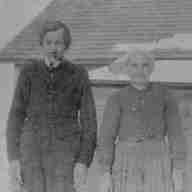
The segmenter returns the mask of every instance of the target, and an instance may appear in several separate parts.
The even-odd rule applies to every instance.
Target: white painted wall
[[[8,166],[6,151],[5,138],[5,132],[7,116],[12,97],[13,90],[14,84],[14,65],[10,63],[0,63],[0,181],[1,191],[8,192],[8,174],[7,170]]]

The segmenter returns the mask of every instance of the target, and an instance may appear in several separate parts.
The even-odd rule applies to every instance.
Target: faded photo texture
[[[33,57],[39,57],[40,46],[38,37],[41,24],[47,20],[60,20],[67,24],[70,28],[72,33],[72,44],[70,49],[66,56],[78,64],[85,65],[89,72],[93,84],[92,88],[96,104],[98,123],[98,130],[102,120],[104,107],[107,99],[113,92],[118,90],[122,85],[122,79],[112,75],[106,68],[116,57],[121,55],[128,45],[138,43],[144,46],[149,46],[150,43],[156,43],[158,48],[156,54],[158,62],[157,73],[159,75],[153,78],[157,81],[162,81],[166,84],[169,84],[171,90],[176,97],[178,103],[184,131],[187,143],[187,156],[188,176],[192,178],[192,150],[190,147],[192,143],[192,67],[190,66],[192,62],[192,0],[46,0],[23,0],[18,2],[11,0],[0,0],[0,10],[2,33],[0,37],[0,86],[1,90],[0,103],[0,182],[0,190],[7,192],[11,192],[9,188],[8,166],[5,141],[5,132],[7,115],[10,105],[15,84],[21,65],[25,59]],[[98,192],[98,187],[100,174],[97,162],[94,160],[89,170],[88,185],[89,192]]]

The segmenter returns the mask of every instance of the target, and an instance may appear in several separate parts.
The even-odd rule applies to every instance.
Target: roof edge
[[[75,58],[70,60],[78,64],[89,65],[94,65],[103,66],[109,64],[116,59],[118,58],[116,57],[110,57],[112,58],[106,57],[98,57],[94,58]],[[186,55],[168,56],[156,56],[155,59],[158,60],[192,60],[192,54],[190,55]],[[33,58],[35,57],[25,58],[27,57],[12,57],[0,56],[0,62],[17,62],[22,61]]]
[[[37,19],[42,12],[43,14],[43,11],[49,7],[54,0],[50,0],[50,2],[41,9],[43,10],[40,10],[37,14],[33,16],[29,22],[24,25],[21,29],[17,31],[18,32],[14,34],[16,35],[14,35],[8,40],[7,41],[4,45],[4,46],[1,47],[0,52],[1,54],[6,48],[7,50],[8,45],[14,41],[17,36],[21,33],[30,25],[36,20],[36,17]],[[0,56],[0,61],[3,60],[8,60],[6,59],[1,59],[1,58]]]

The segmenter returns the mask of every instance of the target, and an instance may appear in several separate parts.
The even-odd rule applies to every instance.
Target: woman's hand
[[[85,167],[87,166],[81,163],[76,163],[75,167],[74,168],[74,186],[77,192],[80,192],[85,190],[87,181],[88,169],[89,168]]]
[[[110,173],[111,172],[107,172],[105,173],[101,176],[100,181],[99,192],[112,192],[112,177]]]
[[[181,169],[173,169],[173,178],[175,189],[175,191],[182,192],[184,187],[184,171]]]

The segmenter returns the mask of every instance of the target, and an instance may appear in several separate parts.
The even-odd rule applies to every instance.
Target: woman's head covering
[[[131,62],[137,61],[135,60],[140,57],[148,61],[149,63],[154,64],[154,60],[155,60],[153,55],[151,51],[148,51],[144,49],[137,48],[133,48],[128,51],[122,56],[121,56],[115,60],[115,61],[110,64],[109,69],[112,72],[116,74],[124,74],[126,70],[127,65]]]

